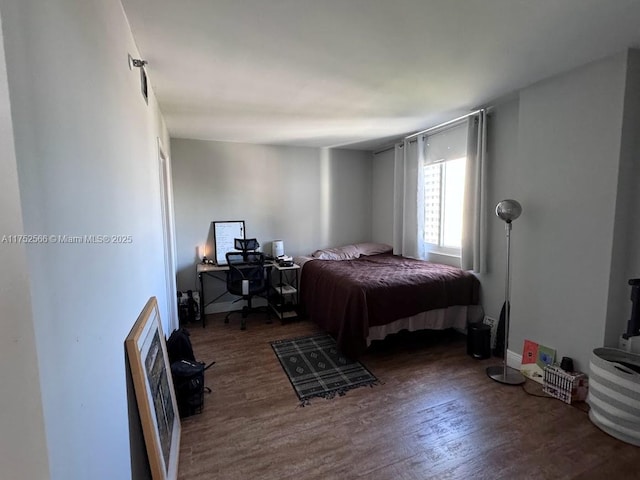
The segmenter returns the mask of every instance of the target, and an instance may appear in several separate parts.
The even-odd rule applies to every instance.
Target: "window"
[[[423,240],[428,246],[428,250],[448,254],[459,256],[462,242],[462,224],[465,178],[466,164],[467,134],[467,122],[465,121],[438,131],[427,136],[425,143],[424,178],[424,225]]]

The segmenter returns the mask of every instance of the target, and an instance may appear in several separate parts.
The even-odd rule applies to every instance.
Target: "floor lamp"
[[[510,246],[512,222],[520,216],[522,212],[522,207],[517,201],[510,199],[500,201],[496,207],[496,215],[502,220],[506,222],[505,226],[507,241],[506,275],[505,284],[505,306],[504,329],[504,352],[503,361],[501,366],[489,366],[486,371],[488,376],[497,382],[510,385],[520,385],[525,382],[525,378],[521,373],[514,369],[507,366],[507,359],[510,317]]]

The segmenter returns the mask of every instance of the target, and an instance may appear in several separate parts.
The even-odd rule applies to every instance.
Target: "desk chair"
[[[264,309],[256,308],[252,307],[252,298],[255,296],[263,296],[268,293],[269,283],[268,272],[264,265],[264,254],[260,252],[248,252],[230,252],[226,253],[226,258],[229,269],[226,278],[227,290],[230,294],[241,296],[235,301],[246,300],[248,304],[242,307],[241,331],[246,329],[246,319],[249,313],[260,312],[264,312]],[[226,316],[224,322],[228,324],[230,315],[236,312],[231,311]],[[268,304],[267,307],[267,322],[270,323],[270,314]]]
[[[255,252],[260,246],[260,245],[256,238],[247,238],[249,239],[241,238],[234,238],[234,248],[239,251],[245,254],[249,252]]]

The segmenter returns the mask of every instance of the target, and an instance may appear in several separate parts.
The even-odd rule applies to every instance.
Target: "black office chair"
[[[264,312],[264,308],[256,308],[252,307],[252,298],[255,296],[264,296],[268,293],[269,283],[268,272],[264,265],[264,254],[260,252],[230,252],[226,253],[226,258],[229,269],[226,276],[227,290],[231,294],[241,296],[235,301],[246,300],[248,304],[242,307],[241,331],[246,329],[246,318],[251,313],[260,312]],[[269,308],[267,303],[266,314],[267,312],[267,323],[271,323]],[[224,322],[228,324],[230,315],[236,312],[231,311],[226,316]]]
[[[234,238],[234,248],[239,251],[245,254],[249,252],[255,252],[260,246],[260,245],[256,238],[247,238],[249,239],[241,238]]]

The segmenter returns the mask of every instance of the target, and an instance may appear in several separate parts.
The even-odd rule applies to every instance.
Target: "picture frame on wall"
[[[136,399],[142,425],[143,434],[153,480],[173,480],[177,478],[181,426],[167,352],[164,334],[162,329],[156,297],[151,297],[137,319],[125,341],[125,346],[129,360]]]

